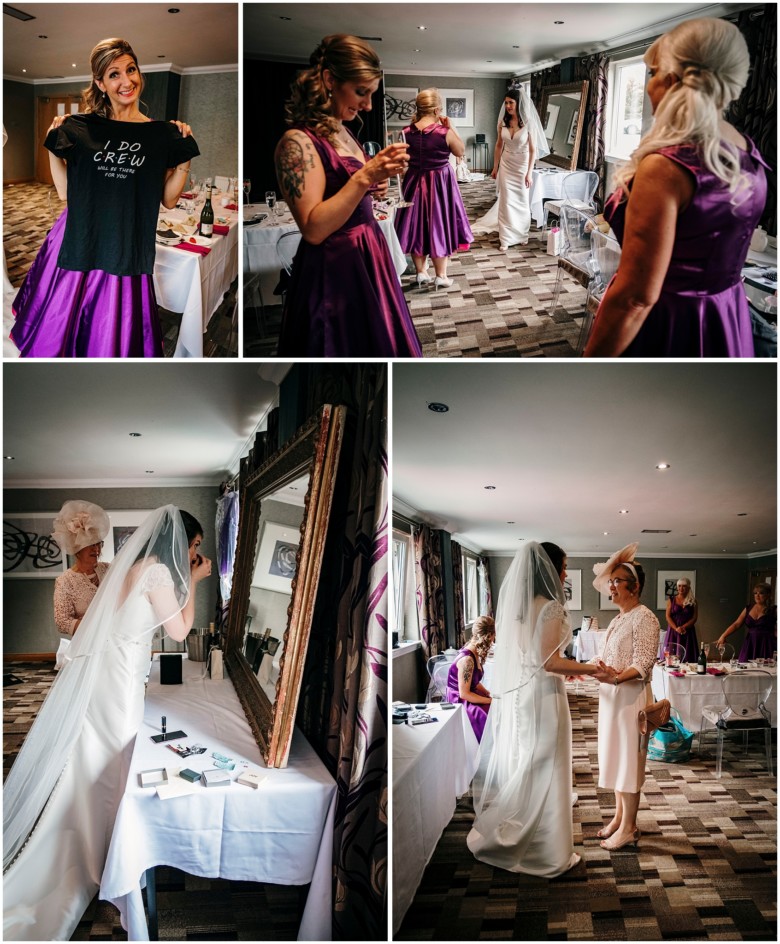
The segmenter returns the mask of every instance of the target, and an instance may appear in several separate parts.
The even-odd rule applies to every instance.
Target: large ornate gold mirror
[[[268,767],[284,767],[287,763],[315,602],[344,427],[346,407],[327,405],[301,428],[296,435],[241,484],[241,504],[225,656],[227,668]]]
[[[589,84],[587,80],[579,82],[547,87],[543,89],[542,106],[540,115],[550,152],[544,161],[571,171],[576,170]]]

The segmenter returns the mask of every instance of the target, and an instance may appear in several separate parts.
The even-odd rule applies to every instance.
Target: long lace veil
[[[533,762],[538,740],[544,691],[545,664],[552,654],[565,646],[572,635],[560,578],[544,549],[537,542],[530,542],[517,553],[501,586],[497,605],[494,671],[490,686],[492,701],[480,749],[479,769],[472,785],[476,817],[474,830],[483,835],[496,835],[518,824],[518,812],[526,807],[524,795],[535,788]]]
[[[180,513],[174,505],[167,505],[151,513],[130,537],[112,562],[107,573],[74,636],[63,666],[40,710],[9,773],[3,792],[4,871],[21,849],[42,812],[81,731],[86,713],[102,674],[101,669],[123,645],[151,638],[157,626],[174,616],[184,607],[190,592],[190,570],[187,538]],[[144,572],[155,563],[165,564],[172,578],[174,594],[168,612],[158,612],[132,622],[122,619],[123,608],[132,606],[145,591]],[[150,607],[137,607],[135,613],[151,613]]]

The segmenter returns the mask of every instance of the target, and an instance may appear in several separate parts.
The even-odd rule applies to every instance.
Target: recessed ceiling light
[[[26,73],[27,70],[26,69],[22,69],[22,72],[25,73]]]
[[[46,35],[40,34],[39,33],[38,38],[43,39],[48,39],[48,36]]]
[[[422,52],[421,51],[421,49],[417,48],[416,47],[413,51],[416,53]]]
[[[165,54],[158,54],[157,58],[163,59],[165,58]]]
[[[486,60],[487,63],[491,63],[494,61],[492,60]]]
[[[131,437],[140,437],[143,435],[140,433],[136,432],[133,432],[129,433],[130,438]]]
[[[166,11],[171,14],[177,14],[180,12],[180,8],[170,8]]]
[[[514,49],[518,49],[521,47],[518,45],[513,45],[512,48]]]
[[[516,523],[513,521],[507,521],[507,524],[509,525],[513,525]]]
[[[670,468],[670,464],[662,462],[656,465],[656,469],[659,470],[666,470]]]
[[[483,487],[486,490],[496,490],[496,486],[492,485],[487,485]]]
[[[741,517],[742,516],[746,516],[749,514],[747,513],[737,513],[737,516]]]
[[[629,513],[627,509],[620,509],[618,514],[625,515]]]
[[[603,536],[608,536],[609,534],[609,532],[608,531],[604,531],[603,534]]]
[[[445,413],[449,411],[449,407],[445,404],[440,402],[432,402],[428,404],[428,409],[436,413]]]
[[[292,19],[291,17],[285,16],[280,16],[279,19],[285,21],[291,21]]]
[[[564,23],[564,21],[554,21],[554,25],[563,25]]]
[[[427,27],[423,25],[419,25],[421,26],[418,26],[418,30],[426,30],[427,28]]]
[[[14,460],[15,458],[16,457],[9,455],[2,457],[7,460]]]
[[[154,470],[145,470],[146,474],[154,474]]]
[[[76,68],[76,65],[78,64],[74,63],[72,65],[73,68]]]
[[[689,537],[694,537],[698,536],[697,533],[693,533],[695,534],[689,534]]]

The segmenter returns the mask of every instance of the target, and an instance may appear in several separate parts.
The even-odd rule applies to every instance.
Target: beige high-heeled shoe
[[[417,273],[416,280],[418,287],[422,287],[424,285],[430,284],[432,280],[430,276],[425,272]]]
[[[442,277],[436,276],[434,283],[434,287],[437,291],[440,288],[449,288],[454,284],[454,280]]]
[[[622,842],[613,845],[609,845],[606,840],[601,842],[600,846],[610,852],[618,850],[628,845],[632,845],[637,846],[641,833],[638,827],[630,837]]]

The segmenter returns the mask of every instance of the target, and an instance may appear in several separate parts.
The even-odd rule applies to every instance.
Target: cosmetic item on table
[[[266,779],[267,774],[264,772],[253,770],[246,770],[240,774],[236,781],[239,783],[257,789],[262,782]]]
[[[182,684],[182,653],[163,653],[159,655],[160,665],[160,685],[177,684]]]
[[[231,785],[232,781],[228,771],[216,768],[204,770],[201,775],[201,781],[204,787],[218,787]]]
[[[442,702],[439,706],[441,710],[453,710],[456,708],[456,704],[448,702]]]
[[[168,782],[167,773],[165,768],[157,768],[139,772],[138,777],[140,787],[153,787]]]
[[[194,771],[188,768],[184,768],[179,773],[179,777],[184,779],[191,783],[195,783],[200,781],[201,777],[200,772]]]

